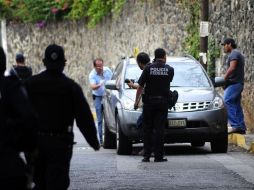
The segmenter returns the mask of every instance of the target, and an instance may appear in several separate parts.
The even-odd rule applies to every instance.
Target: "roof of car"
[[[189,56],[181,56],[175,57],[177,56],[173,57],[169,56],[167,58],[167,62],[170,63],[182,62],[195,63],[198,61],[193,58]],[[129,60],[130,61],[129,64],[137,64],[136,59],[134,57],[130,57]],[[153,59],[154,58],[150,59],[153,60]]]

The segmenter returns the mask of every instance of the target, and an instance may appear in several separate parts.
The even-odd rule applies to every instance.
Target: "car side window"
[[[119,76],[120,74],[121,76],[123,65],[123,63],[122,62],[118,64],[113,74],[112,79],[112,80],[116,80]]]

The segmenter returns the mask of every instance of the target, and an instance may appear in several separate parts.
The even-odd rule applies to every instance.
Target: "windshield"
[[[188,62],[190,63],[182,62],[179,62],[175,63],[170,63],[168,64],[174,68],[174,76],[171,86],[182,87],[210,87],[210,84],[208,79],[206,75],[201,67],[201,65],[194,63]]]
[[[170,86],[173,87],[210,87],[210,84],[208,79],[201,67],[201,65],[194,63],[188,62],[190,63],[182,62],[173,62],[175,63],[170,63],[168,64],[174,68],[174,76]],[[138,66],[137,64],[131,64],[127,66],[127,69],[125,75],[125,79],[130,79],[137,83],[138,80],[142,72]],[[128,85],[125,84],[125,88],[129,88]]]

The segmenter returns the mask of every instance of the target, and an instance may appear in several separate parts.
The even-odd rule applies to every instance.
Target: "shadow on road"
[[[210,154],[212,153],[209,146],[208,145],[203,147],[193,147],[189,144],[166,144],[164,148],[165,154],[166,155],[199,155]],[[133,151],[132,154],[135,155],[143,155],[143,147],[142,145],[138,146],[140,145],[133,147]]]

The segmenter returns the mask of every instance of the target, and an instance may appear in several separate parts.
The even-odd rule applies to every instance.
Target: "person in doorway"
[[[167,120],[168,106],[168,93],[170,89],[170,82],[172,81],[174,74],[174,69],[168,65],[166,65],[166,53],[164,49],[160,48],[155,50],[155,58],[153,63],[145,67],[138,82],[139,86],[136,93],[136,97],[135,101],[134,108],[137,108],[139,100],[144,88],[143,105],[143,114],[144,144],[144,155],[143,162],[149,162],[151,156],[152,148],[154,148],[154,152],[155,162],[163,162],[168,160],[163,158],[164,150],[164,128],[166,124]]]
[[[94,102],[95,112],[96,110],[97,121],[98,133],[100,144],[103,145],[103,133],[102,129],[103,113],[102,99],[105,94],[105,87],[104,85],[106,81],[111,79],[112,75],[112,71],[107,67],[104,66],[104,62],[103,59],[99,58],[98,58],[93,61],[93,63],[94,69],[90,72],[89,77],[90,86],[92,90],[92,94]]]
[[[246,126],[245,124],[243,111],[241,105],[241,94],[244,88],[244,67],[245,63],[244,56],[237,50],[237,46],[234,39],[230,38],[226,38],[222,44],[225,53],[229,54],[228,55],[226,62],[227,69],[224,78],[226,80],[226,84],[224,94],[224,101],[227,109],[228,121],[230,125],[230,127],[228,131],[230,133],[236,133],[245,134],[246,132]]]
[[[37,144],[37,154],[35,158],[34,174],[35,190],[50,189],[67,189],[70,183],[69,174],[70,164],[72,153],[74,136],[73,132],[74,118],[77,126],[91,147],[96,151],[100,148],[97,136],[96,128],[90,108],[83,94],[81,87],[74,81],[66,76],[63,72],[66,62],[63,47],[55,44],[51,44],[46,48],[43,62],[46,68],[46,70],[25,80],[25,85],[27,89],[30,100],[38,116],[39,123],[38,127]]]
[[[25,58],[23,54],[21,53],[17,53],[16,56],[16,65],[13,66],[14,69],[18,78],[22,80],[22,81],[32,76],[32,71],[31,67],[26,66],[25,62]]]

